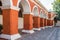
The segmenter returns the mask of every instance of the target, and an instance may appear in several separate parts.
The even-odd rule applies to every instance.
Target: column
[[[54,26],[54,20],[51,20],[51,26]]]
[[[48,20],[46,18],[46,28],[48,28],[48,24],[47,26],[48,23]]]
[[[3,32],[0,36],[2,38],[4,38],[10,40],[14,40],[21,37],[19,33],[18,32],[18,14],[19,8],[16,9],[16,7],[14,8],[10,7],[12,8],[6,6],[7,8],[2,9],[3,17]]]
[[[44,18],[40,18],[40,26],[42,29],[46,29],[44,27]]]
[[[48,19],[47,22],[48,27],[51,27],[51,20]]]
[[[44,19],[44,26],[46,26],[46,19]]]
[[[36,30],[41,30],[40,25],[40,17],[38,16],[33,16],[33,29]]]
[[[24,16],[24,27],[22,31],[22,32],[27,33],[34,33],[33,28],[33,15],[29,13],[25,13]]]

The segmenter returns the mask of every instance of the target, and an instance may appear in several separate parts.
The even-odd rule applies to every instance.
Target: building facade
[[[34,30],[41,30],[42,27],[44,29],[46,27],[50,26],[50,27],[53,26],[53,22],[55,21],[53,20],[55,15],[54,13],[48,12],[46,9],[40,2],[36,0],[0,0],[0,9],[2,12],[1,13],[3,15],[3,33],[0,35],[1,38],[10,39],[13,40],[13,39],[16,39],[22,36],[19,34],[19,32],[18,32],[18,17],[23,18],[23,29],[22,32],[25,32],[25,33],[34,33]],[[21,25],[20,23],[19,25]],[[20,19],[21,20],[21,19]],[[20,21],[21,22],[21,21]]]

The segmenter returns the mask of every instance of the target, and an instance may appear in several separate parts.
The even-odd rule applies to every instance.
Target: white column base
[[[33,28],[33,30],[37,30],[40,31],[42,29],[40,28]]]
[[[35,32],[32,30],[22,30],[22,32],[26,33],[30,33],[31,34]]]
[[[45,26],[45,28],[48,28],[48,26]]]
[[[1,38],[7,39],[10,40],[14,40],[20,38],[22,36],[19,34],[9,35],[5,34],[1,34],[0,37]]]
[[[49,26],[52,27],[54,26]]]
[[[45,27],[41,27],[41,29],[45,29]]]
[[[50,27],[54,27],[52,26],[47,26]]]

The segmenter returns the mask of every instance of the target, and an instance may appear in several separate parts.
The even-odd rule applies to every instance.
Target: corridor
[[[34,31],[36,32],[32,34],[28,34],[22,35],[23,36],[19,39],[17,40],[60,40],[60,27],[52,27],[54,28],[49,28],[43,29],[40,31]]]

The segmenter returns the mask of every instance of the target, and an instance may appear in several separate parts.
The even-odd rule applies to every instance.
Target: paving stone
[[[16,40],[60,40],[60,27],[52,27],[54,28],[49,28],[43,29],[40,31],[35,31],[35,33],[31,34],[22,33],[22,35],[21,33],[22,37]],[[1,40],[6,40],[4,39],[0,39]]]
[[[35,31],[35,33],[27,35],[24,37],[19,38],[18,40],[47,40],[48,36],[52,33],[50,32],[53,32],[55,28],[48,28],[44,29],[43,31],[43,29],[40,31]]]

